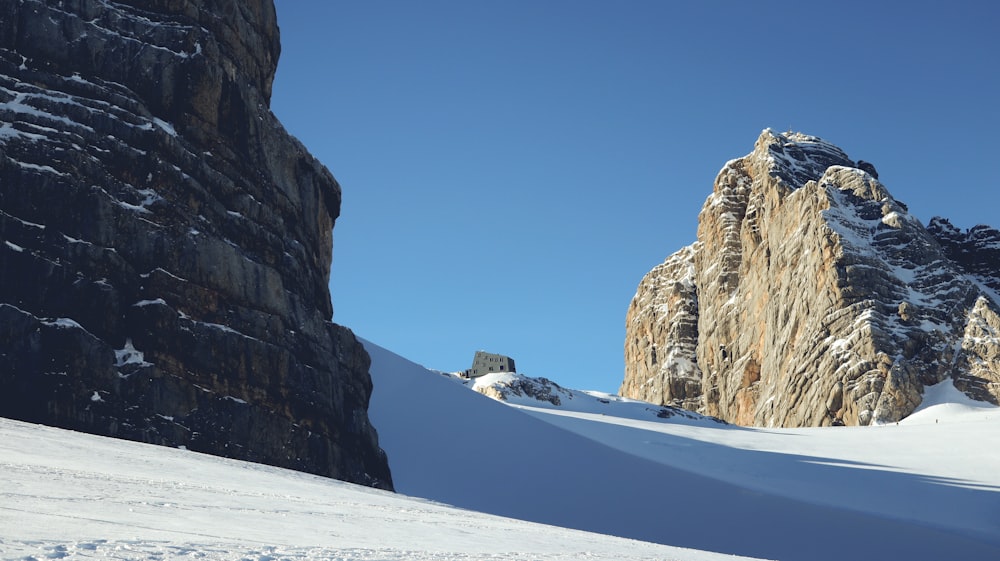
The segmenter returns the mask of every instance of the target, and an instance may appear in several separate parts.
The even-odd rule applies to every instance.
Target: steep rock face
[[[984,225],[979,225],[963,232],[945,219],[938,217],[931,219],[928,230],[939,242],[946,253],[989,297],[980,297],[969,314],[954,376],[956,386],[972,397],[998,404],[1000,393],[1000,315],[996,304],[1000,298],[1000,231]]]
[[[765,131],[750,155],[725,164],[699,216],[697,250],[683,249],[647,275],[635,296],[627,318],[625,396],[681,406],[743,425],[806,426],[891,422],[906,416],[920,403],[923,387],[950,378],[976,399],[997,399],[995,319],[999,301],[991,287],[999,275],[988,228],[952,237],[957,245],[975,243],[964,265],[953,259],[954,251],[907,213],[872,174],[860,169],[842,150],[814,136]],[[669,370],[653,373],[632,349],[645,346],[694,366],[702,388],[700,401],[665,394],[657,388],[674,385],[679,377]],[[687,297],[670,304],[657,303],[648,286],[692,285]],[[668,335],[677,325],[671,317],[683,318],[682,325],[697,317],[696,340]],[[649,331],[637,317],[656,316],[664,328]],[[693,272],[665,265],[680,260],[693,261]]]
[[[642,280],[630,305],[626,319],[628,334],[625,344],[625,359],[627,373],[619,394],[659,404],[696,411],[701,410],[703,405],[702,378],[697,363],[696,349],[698,340],[698,303],[694,279],[695,275],[694,260],[699,243],[680,250],[654,269]]]
[[[997,268],[1000,263],[1000,231],[985,225],[978,225],[964,232],[951,224],[947,219],[936,217],[931,219],[927,229],[940,244],[948,257],[968,276],[996,293],[1000,293],[1000,275]]]
[[[0,9],[0,281],[0,415],[288,467],[370,485],[392,488],[386,460],[366,415],[371,386],[368,355],[350,331],[333,323],[328,283],[333,225],[340,208],[340,187],[328,171],[283,129],[267,107],[280,46],[274,8],[270,0],[39,1],[1,0]]]

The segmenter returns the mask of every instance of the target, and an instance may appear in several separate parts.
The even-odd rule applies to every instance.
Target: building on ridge
[[[514,373],[516,370],[514,359],[504,355],[489,353],[482,351],[476,351],[474,358],[473,363],[471,368],[465,371],[465,376],[469,378],[476,378],[494,372],[507,372]]]

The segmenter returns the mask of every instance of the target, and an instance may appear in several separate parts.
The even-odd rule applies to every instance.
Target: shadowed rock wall
[[[330,173],[285,131],[269,109],[271,86],[280,49],[274,6],[270,0],[39,1],[0,0],[0,415],[287,467],[379,487],[392,488],[386,460],[366,413],[371,386],[368,355],[350,331],[329,321],[333,311],[328,288],[333,225],[340,208],[340,187]]]

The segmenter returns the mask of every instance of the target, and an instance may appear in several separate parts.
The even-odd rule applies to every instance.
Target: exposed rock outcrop
[[[816,137],[765,130],[748,156],[726,163],[700,214],[697,242],[675,253],[643,279],[628,311],[625,348],[626,370],[621,395],[691,409],[743,425],[794,426],[885,423],[907,416],[920,402],[924,386],[950,379],[973,398],[996,402],[1000,389],[996,284],[1000,281],[999,232],[982,226],[963,233],[938,218],[926,229],[877,180],[869,163],[862,170],[840,149]]]
[[[556,409],[586,413],[615,415],[619,417],[644,420],[669,419],[716,423],[725,423],[720,419],[703,416],[682,408],[670,406],[651,406],[647,401],[637,401],[608,394],[567,389],[546,378],[536,378],[514,373],[505,372],[488,374],[471,380],[457,373],[445,375],[479,393],[501,402],[526,407]]]
[[[391,489],[387,462],[366,413],[371,386],[368,355],[350,331],[330,322],[332,307],[328,288],[333,226],[340,209],[340,189],[332,175],[283,129],[268,107],[280,47],[274,7],[270,0],[39,1],[1,0],[0,11],[0,415],[277,465]]]

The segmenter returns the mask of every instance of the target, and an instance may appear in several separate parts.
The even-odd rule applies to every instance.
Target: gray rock
[[[541,402],[546,402],[555,406],[562,406],[562,399],[567,398],[572,399],[572,394],[554,382],[544,377],[535,378],[518,375],[512,375],[510,379],[495,382],[488,385],[474,385],[473,390],[488,396],[499,401],[509,401],[515,397],[523,397]]]
[[[0,415],[282,466],[391,489],[388,465],[366,413],[371,386],[368,355],[349,330],[330,322],[333,310],[328,289],[333,225],[340,210],[340,188],[333,176],[285,131],[268,107],[280,47],[274,7],[269,0],[158,0],[138,2],[0,0],[0,389]]]
[[[641,283],[627,315],[626,372],[621,394],[666,405],[678,405],[739,424],[765,426],[806,426],[883,423],[900,420],[920,404],[924,386],[950,379],[976,399],[997,400],[996,330],[991,331],[997,308],[998,250],[1000,233],[982,226],[962,234],[942,222],[925,229],[870,171],[859,169],[842,150],[816,137],[793,133],[763,131],[750,155],[725,164],[699,216],[698,241],[651,271]],[[654,354],[687,365],[682,376],[667,368],[652,369]],[[679,379],[687,380],[681,392],[673,390]],[[682,254],[689,265],[678,267]]]

